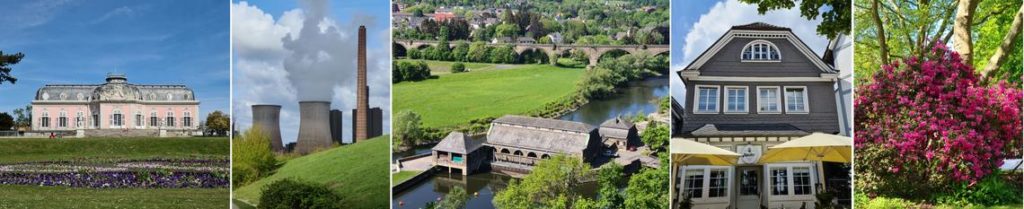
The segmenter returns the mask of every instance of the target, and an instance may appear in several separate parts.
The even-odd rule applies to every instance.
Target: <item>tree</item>
[[[451,55],[451,60],[456,61],[469,61],[467,57],[470,47],[469,43],[460,40],[452,50]]]
[[[1011,25],[1005,35],[1000,42],[998,47],[992,54],[987,63],[981,72],[981,78],[984,83],[989,83],[995,71],[999,69],[1007,60],[1011,53],[1015,52],[1020,57],[1020,42],[1019,35],[1022,29],[1022,16],[1024,16],[1024,5],[1021,6],[1013,17]],[[1012,71],[1019,72],[1014,76],[1005,76],[1012,81],[1020,82],[1020,59],[1015,59],[1010,62],[1019,62],[1015,65],[1009,65],[1010,67],[1005,71]],[[985,26],[983,26],[981,30],[986,30]],[[983,42],[978,45],[984,44]]]
[[[469,197],[465,189],[461,187],[456,186],[446,195],[445,195],[444,199],[439,202],[436,206],[437,209],[464,209]]]
[[[206,127],[215,135],[221,136],[225,136],[230,127],[230,116],[229,116],[218,110],[213,112],[207,115],[206,122]]]
[[[15,127],[20,128],[26,128],[31,127],[32,121],[32,106],[30,105],[26,105],[25,108],[17,108],[12,112],[14,113],[16,117],[15,122]]]
[[[1,49],[0,52],[0,84],[1,86],[4,82],[8,82],[12,84],[16,83],[18,79],[11,74],[12,69],[10,65],[18,64],[24,56],[22,53],[8,54],[5,55]]]
[[[956,13],[953,30],[954,37],[953,48],[962,56],[964,63],[973,63],[973,43],[971,31],[973,24],[973,19],[974,13],[980,0],[959,0],[957,4]]]
[[[667,126],[657,122],[651,122],[648,128],[642,133],[641,138],[642,141],[653,150],[662,150],[668,145],[669,135],[669,129]]]
[[[0,113],[0,131],[12,130],[15,124],[14,118],[9,114],[5,112],[1,112],[3,113]]]
[[[600,208],[622,208],[624,199],[622,195],[619,191],[619,185],[622,185],[624,169],[623,166],[616,163],[610,163],[598,171],[599,197]]]
[[[656,169],[644,168],[639,173],[632,176],[626,189],[626,196],[625,203],[626,209],[654,209],[658,208],[667,209],[669,206],[669,196],[667,192],[669,189],[669,177],[668,172],[664,169]]]
[[[520,32],[519,27],[513,24],[509,24],[505,23],[507,24],[501,24],[496,27],[495,32],[495,37],[508,37],[513,38],[517,37]]]
[[[489,51],[489,46],[485,42],[477,41],[472,43],[469,47],[467,54],[467,61],[474,62],[487,62]]]
[[[421,129],[421,118],[415,113],[410,110],[402,110],[396,114],[393,140],[393,150],[398,151],[408,149],[416,145],[418,139],[422,137],[423,133]]]
[[[579,199],[584,199],[574,190],[582,183],[584,179],[591,175],[591,170],[589,165],[578,158],[561,155],[557,155],[549,159],[542,160],[535,166],[531,172],[519,181],[514,180],[510,182],[506,189],[497,193],[492,201],[498,208],[509,209],[549,208],[553,205],[567,207]]]
[[[800,0],[800,6],[801,16],[809,20],[815,19],[820,15],[822,19],[822,23],[817,26],[817,34],[832,38],[842,34],[849,34],[851,27],[850,0]],[[762,15],[771,10],[784,9],[790,9],[796,6],[797,0],[741,0],[742,2],[758,5],[758,12]],[[829,11],[821,12],[822,8],[829,8]]]

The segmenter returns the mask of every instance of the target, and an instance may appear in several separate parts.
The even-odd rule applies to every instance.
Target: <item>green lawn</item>
[[[392,186],[394,186],[407,180],[410,179],[420,173],[422,172],[418,171],[400,171],[400,172],[392,174]]]
[[[175,209],[226,208],[228,204],[228,189],[224,188],[220,189],[101,189],[58,187],[48,187],[13,185],[0,185],[0,208],[117,208],[166,208]]]
[[[84,159],[137,159],[160,158],[209,157],[216,157],[227,158],[229,154],[230,142],[226,137],[189,137],[187,138],[76,138],[52,139],[0,139],[0,163],[6,163]]]
[[[234,191],[235,198],[251,203],[258,203],[263,187],[275,181],[286,178],[292,178],[301,180],[326,184],[340,194],[349,208],[387,208],[389,203],[389,184],[388,173],[390,152],[389,143],[389,137],[387,135],[354,144],[338,147],[289,160],[272,175],[245,186],[238,188]]]
[[[457,62],[445,61],[424,60],[420,59],[400,59],[397,61],[417,62],[422,61],[426,62],[428,66],[431,70],[431,75],[435,75],[450,74],[450,69],[452,64]],[[497,64],[485,63],[477,63],[463,62],[466,68],[471,71],[483,71],[496,69]]]
[[[479,71],[465,73],[442,75],[437,79],[430,79],[418,82],[404,82],[392,85],[394,111],[411,110],[420,115],[424,126],[429,127],[444,127],[468,123],[470,120],[488,117],[498,117],[508,114],[522,114],[541,107],[546,104],[572,94],[578,81],[585,69],[573,68],[563,68],[547,65],[517,65],[513,68],[501,70]]]

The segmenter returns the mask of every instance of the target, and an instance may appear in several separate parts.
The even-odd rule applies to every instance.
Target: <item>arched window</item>
[[[518,156],[522,156],[524,154],[522,152],[517,150],[517,151],[514,152],[514,155]]]
[[[174,113],[169,111],[168,113],[167,111],[167,118],[166,116],[165,126],[168,127],[175,127],[175,122]]]
[[[191,115],[189,111],[187,111],[183,113],[183,127],[191,127],[192,125],[192,119]]]
[[[537,154],[533,153],[535,152],[530,152],[526,155],[528,156],[526,157],[537,158]]]
[[[46,112],[46,109],[43,109],[42,117],[41,118],[40,123],[40,127],[50,127],[50,120],[48,112]]]
[[[507,149],[502,148],[500,152],[505,154],[509,154],[511,152]]]
[[[157,127],[159,126],[158,122],[159,120],[157,116],[157,114],[154,110],[154,112],[151,112],[150,117],[150,122],[149,126],[152,127]]]
[[[62,128],[66,128],[68,125],[68,121],[67,114],[66,112],[62,110],[59,114],[58,123],[58,127]]]
[[[111,116],[111,126],[116,127],[122,127],[124,123],[123,122],[123,115],[120,110],[114,110],[112,115]]]
[[[772,43],[768,41],[764,40],[756,40],[747,44],[743,49],[741,57],[741,61],[781,61],[781,55],[777,47]]]

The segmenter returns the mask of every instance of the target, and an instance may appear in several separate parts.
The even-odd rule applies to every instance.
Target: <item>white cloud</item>
[[[122,6],[113,10],[94,20],[89,23],[92,24],[97,24],[118,16],[131,16],[135,14],[135,10],[132,9],[126,6]]]
[[[346,142],[351,139],[351,110],[355,105],[355,33],[358,25],[365,24],[368,28],[368,36],[374,36],[373,32],[388,33],[387,29],[373,28],[369,23],[363,23],[364,17],[354,17],[350,23],[340,24],[330,16],[326,10],[313,11],[298,9],[286,11],[277,19],[256,6],[244,1],[231,4],[232,14],[233,46],[235,55],[234,66],[234,102],[233,107],[237,128],[244,130],[251,125],[251,104],[274,104],[282,106],[281,123],[282,139],[287,143],[296,140],[299,123],[298,100],[331,100],[332,108],[342,110],[345,116],[343,123]],[[368,80],[370,87],[370,107],[382,107],[384,114],[384,132],[390,131],[390,43],[377,41],[381,43],[367,42]],[[321,18],[307,19],[309,14],[327,15]]]
[[[74,3],[72,0],[39,0],[37,1],[33,1],[23,4],[19,7],[15,6],[10,6],[10,3],[4,3],[4,5],[0,7],[0,14],[4,14],[4,18],[0,18],[0,26],[8,29],[15,30],[46,24],[55,16],[58,11],[65,7]]]
[[[700,16],[685,35],[682,49],[678,53],[682,54],[682,62],[673,64],[672,70],[681,70],[713,44],[720,37],[733,26],[747,24],[755,22],[763,22],[774,25],[789,28],[817,54],[820,55],[827,45],[828,41],[825,37],[817,35],[816,28],[821,21],[820,19],[810,20],[800,16],[800,12],[798,6],[788,10],[773,10],[761,15],[757,12],[757,5],[742,3],[736,0],[727,0],[715,4],[708,12]],[[672,88],[671,94],[681,101],[685,93],[681,87],[682,82],[677,75],[673,75],[672,82],[674,86],[680,86]]]

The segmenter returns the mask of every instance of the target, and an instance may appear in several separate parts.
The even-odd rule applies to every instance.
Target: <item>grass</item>
[[[137,208],[141,209],[150,208],[173,208],[188,209],[211,208],[224,208],[228,206],[228,189],[103,189],[56,187],[47,187],[16,185],[0,185],[0,208]]]
[[[225,158],[229,155],[230,141],[225,137],[214,137],[208,138],[191,137],[187,138],[108,138],[54,139],[0,139],[0,163],[9,163],[43,161],[94,159],[132,159],[167,158],[206,157],[220,157]]]
[[[286,162],[272,175],[234,190],[235,198],[251,203],[258,203],[263,188],[270,183],[286,178],[291,178],[300,180],[325,184],[343,197],[347,208],[387,208],[389,203],[388,171],[389,165],[389,137],[385,135],[362,142],[343,146],[292,159]]]
[[[417,62],[422,61],[426,62],[428,66],[431,70],[431,75],[436,75],[451,74],[450,70],[452,65],[457,62],[447,61],[440,61],[417,59],[400,59],[397,61]],[[466,68],[471,71],[484,71],[496,69],[497,64],[485,63],[479,63],[463,62]]]
[[[425,127],[448,127],[467,123],[475,118],[498,117],[508,114],[522,114],[541,107],[573,93],[577,80],[584,74],[584,69],[572,68],[563,68],[547,65],[515,65],[515,67],[504,70],[478,71],[440,76],[436,79],[430,79],[418,82],[404,82],[393,85],[393,103],[395,111],[411,110],[420,115]]]
[[[422,172],[418,171],[400,171],[400,172],[392,174],[392,186],[398,185],[398,184],[410,179],[420,173]]]

